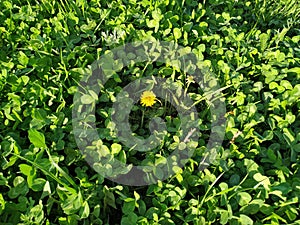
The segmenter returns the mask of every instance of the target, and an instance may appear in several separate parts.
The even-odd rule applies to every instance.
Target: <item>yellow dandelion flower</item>
[[[157,99],[156,100],[156,95],[151,91],[144,91],[141,96],[140,101],[142,106],[144,106],[148,107],[154,105]]]

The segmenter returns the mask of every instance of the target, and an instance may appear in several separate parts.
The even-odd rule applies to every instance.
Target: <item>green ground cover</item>
[[[0,225],[33,224],[89,225],[104,224],[114,225],[149,224],[239,224],[243,225],[278,224],[300,224],[300,112],[300,3],[295,0],[250,1],[216,0],[197,1],[189,0],[141,0],[118,0],[114,1],[88,0],[2,0],[0,4],[0,219]],[[160,98],[150,107],[136,103],[133,107],[129,117],[132,132],[144,137],[149,136],[149,119],[157,115],[165,120],[167,126],[163,143],[153,151],[143,154],[122,144],[115,133],[111,109],[117,95],[126,85],[143,77],[161,77],[173,82],[175,89],[181,89],[193,99],[201,121],[199,128],[201,136],[194,146],[195,151],[182,168],[172,168],[175,173],[171,178],[146,186],[126,186],[105,178],[90,167],[77,145],[73,132],[72,119],[73,99],[80,81],[91,64],[109,50],[127,43],[145,40],[156,40],[176,43],[193,52],[217,78],[226,106],[226,125],[224,142],[216,153],[216,159],[204,171],[199,171],[198,167],[210,134],[210,115],[205,95],[190,75],[168,64],[156,63],[132,63],[113,75],[104,86],[98,96],[92,93],[81,99],[83,104],[96,103],[96,124],[102,141],[98,143],[95,156],[111,154],[123,163],[155,167],[153,177],[158,179],[164,175],[159,166],[166,164],[166,158],[175,147],[187,148],[180,138],[182,121],[176,112],[176,108]],[[109,165],[105,170],[110,171]]]

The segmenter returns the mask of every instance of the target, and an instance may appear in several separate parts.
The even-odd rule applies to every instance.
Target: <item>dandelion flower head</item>
[[[140,101],[142,106],[150,107],[154,105],[156,101],[156,95],[151,91],[144,91],[141,96]]]

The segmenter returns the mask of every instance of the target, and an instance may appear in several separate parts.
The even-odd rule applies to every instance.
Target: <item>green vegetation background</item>
[[[300,119],[300,50],[299,43],[300,37],[299,22],[300,4],[295,0],[257,1],[210,0],[197,2],[192,0],[164,1],[148,0],[137,1],[65,0],[5,0],[0,2],[0,198],[0,225],[33,224],[107,224],[111,225],[158,224],[300,224],[300,163]],[[170,179],[147,187],[129,187],[119,185],[103,178],[91,169],[78,150],[72,133],[71,112],[74,94],[77,84],[87,67],[107,50],[124,43],[153,38],[164,41],[174,41],[183,46],[188,47],[217,75],[220,85],[226,88],[223,92],[226,99],[227,113],[226,135],[222,149],[218,153],[218,160],[201,173],[197,169],[197,155],[192,159]],[[115,96],[125,83],[138,76],[143,67],[134,65],[110,82],[99,98],[100,110],[96,112],[100,120],[99,127],[104,144],[110,150],[117,148],[118,157],[128,161],[139,159],[114,144],[110,134],[112,127],[109,118],[109,107],[105,107]],[[167,66],[148,65],[143,74],[170,76],[175,70]],[[184,76],[176,71],[176,79],[185,86]],[[208,131],[210,127],[202,127],[203,132]],[[200,140],[205,143],[207,136]],[[179,123],[173,120],[174,127]]]

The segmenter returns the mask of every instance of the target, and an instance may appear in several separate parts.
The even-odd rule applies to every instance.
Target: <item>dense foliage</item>
[[[300,82],[300,33],[299,26],[300,4],[295,0],[262,1],[214,0],[199,1],[189,0],[141,0],[118,0],[114,1],[92,0],[26,0],[2,0],[0,4],[0,72],[0,224],[6,225],[25,224],[87,224],[107,224],[112,225],[153,224],[300,224],[300,134]],[[195,100],[200,99],[196,106],[203,123],[199,126],[202,134],[194,154],[183,168],[176,168],[176,174],[167,180],[149,186],[135,187],[121,185],[104,178],[90,167],[79,150],[73,135],[72,118],[73,97],[79,82],[89,65],[102,56],[105,51],[129,42],[154,39],[169,42],[173,41],[191,50],[217,76],[226,104],[226,132],[222,147],[217,153],[217,159],[202,172],[197,169],[210,132],[209,115],[203,94],[191,77],[174,67],[157,63],[138,63],[124,68],[106,83],[99,96],[82,100],[87,103],[97,100],[96,115],[102,150],[107,151],[123,162],[138,164],[143,157],[144,163],[158,167],[165,162],[165,158],[174,146],[180,145],[180,120],[174,107],[161,99],[155,102],[154,106],[146,109],[139,102],[133,107],[130,118],[131,130],[141,136],[149,136],[148,121],[154,116],[162,117],[168,126],[167,135],[160,149],[145,155],[132,151],[118,142],[111,119],[111,107],[117,95],[125,85],[142,77],[158,76],[171,79]],[[161,177],[158,169],[155,176]]]

